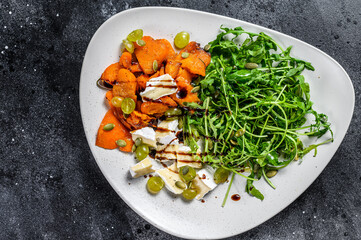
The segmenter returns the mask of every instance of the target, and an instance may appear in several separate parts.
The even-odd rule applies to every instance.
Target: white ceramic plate
[[[333,59],[325,53],[306,43],[281,33],[256,25],[235,19],[198,11],[174,8],[147,7],[128,10],[115,15],[105,22],[96,32],[90,42],[84,58],[80,82],[80,104],[83,123],[88,142],[95,159],[102,172],[113,188],[128,205],[141,216],[155,226],[169,233],[180,237],[197,239],[222,238],[238,234],[253,228],[274,216],[296,199],[300,194],[308,188],[326,166],[341,143],[347,130],[352,116],[354,105],[354,90],[350,79],[342,67]],[[107,109],[104,103],[105,91],[96,87],[96,81],[107,66],[119,60],[121,41],[134,29],[142,28],[145,35],[149,35],[155,38],[166,38],[171,42],[176,33],[184,30],[190,33],[192,40],[200,42],[203,46],[216,37],[222,24],[228,27],[240,26],[251,32],[264,32],[272,37],[283,46],[293,45],[292,55],[311,62],[315,68],[315,72],[305,71],[305,76],[311,87],[311,97],[314,102],[315,109],[328,115],[336,138],[333,143],[320,147],[316,158],[312,158],[312,153],[306,156],[302,164],[294,163],[281,172],[271,181],[278,187],[275,191],[263,181],[255,183],[265,196],[264,202],[245,194],[245,180],[238,176],[232,187],[230,194],[239,193],[242,198],[237,203],[229,199],[225,207],[221,207],[222,202],[227,186],[223,185],[218,187],[205,198],[205,203],[194,201],[187,203],[180,198],[175,198],[164,191],[155,196],[148,194],[145,188],[146,178],[130,179],[128,171],[129,167],[135,164],[134,156],[115,150],[105,150],[95,146],[96,133],[100,123]]]

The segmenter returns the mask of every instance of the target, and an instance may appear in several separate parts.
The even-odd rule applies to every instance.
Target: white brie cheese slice
[[[214,181],[214,177],[213,173],[208,170],[209,169],[204,168],[200,170],[197,173],[203,182],[212,190],[216,187],[217,187],[217,185]]]
[[[132,140],[135,141],[137,138],[141,138],[143,142],[144,143],[154,147],[156,147],[156,139],[155,134],[156,136],[154,129],[150,127],[145,127],[140,129],[139,129],[131,132],[132,136]]]
[[[195,168],[201,168],[202,166],[202,164],[200,158],[200,153],[201,153],[200,149],[197,150],[197,154],[190,154],[191,150],[191,148],[185,145],[181,144],[180,143],[177,153],[177,167],[179,168],[186,165]]]
[[[179,123],[177,119],[176,120],[168,121],[164,120],[159,122],[157,127],[162,129],[166,129],[172,132],[176,132],[178,129],[178,125]]]
[[[154,172],[154,169],[152,169],[152,164],[151,160],[148,157],[143,160],[130,168],[130,172],[132,177],[135,178],[137,178],[144,175],[149,173]]]
[[[176,132],[178,124],[178,120],[175,120],[171,121],[163,121],[159,122],[159,123],[156,130],[156,140],[158,144],[160,150],[170,144],[174,145],[179,144],[179,142],[176,136]]]
[[[199,200],[203,198],[208,192],[212,190],[212,189],[205,184],[200,178],[198,174],[194,179],[193,181],[193,185],[197,190],[198,195],[197,193],[196,199]]]
[[[181,194],[183,191],[184,190],[179,188],[174,184],[178,181],[181,181],[179,174],[172,171],[167,168],[163,168],[163,169],[156,170],[156,174],[160,177],[162,178],[165,183],[166,188],[171,192],[175,194]]]
[[[146,84],[146,89],[142,92],[140,94],[141,98],[142,96],[143,101],[154,100],[158,99],[164,96],[170,95],[177,92],[177,85],[173,78],[168,74],[164,74],[156,78],[149,79],[149,80]]]
[[[162,145],[158,145],[157,148],[157,152],[155,156],[156,160],[161,161],[159,162],[165,163],[163,162],[173,161],[177,160],[177,155],[178,145],[165,145],[167,146]]]

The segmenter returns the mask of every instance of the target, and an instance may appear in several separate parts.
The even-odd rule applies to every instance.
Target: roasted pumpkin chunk
[[[143,102],[141,106],[141,112],[145,114],[152,115],[163,115],[164,113],[164,112],[168,110],[168,106],[163,103],[155,102]]]
[[[169,107],[177,107],[177,103],[171,98],[169,96],[165,96],[158,99],[158,100],[162,102],[164,104]]]
[[[119,62],[120,66],[126,68],[130,68],[132,63],[132,55],[128,52],[123,52],[120,58]]]
[[[166,44],[161,40],[154,40],[152,37],[148,36],[144,36],[142,39],[147,43],[143,46],[136,45],[136,48],[134,52],[137,59],[144,73],[148,74],[152,74],[155,72],[153,66],[154,61],[158,62],[156,63],[159,69],[164,60],[165,61],[169,53],[169,50]]]
[[[167,61],[165,68],[165,73],[170,75],[174,80],[178,74],[180,69],[181,63],[172,58],[168,58]]]
[[[132,137],[129,131],[115,116],[112,109],[109,109],[107,113],[105,115],[102,121],[98,130],[96,141],[96,145],[103,148],[108,149],[113,149],[118,148],[122,151],[127,152],[131,152],[131,151],[133,144]],[[116,143],[117,140],[123,140],[127,143],[125,147],[119,147]],[[110,130],[107,131],[103,129],[106,124],[114,124],[114,128]]]
[[[197,77],[196,75],[191,73],[187,70],[182,68],[180,68],[179,72],[176,78],[175,77],[176,82],[182,81],[187,83],[189,84],[191,83],[193,79]]]
[[[117,82],[117,84],[113,86],[113,96],[119,96],[125,98],[131,98],[136,101],[137,97],[136,95],[136,91],[137,83],[136,78],[133,73],[126,69],[120,69],[118,73]]]
[[[150,122],[153,118],[145,114],[135,110],[126,118],[126,122],[130,125],[131,125],[132,129],[139,129],[148,126]]]
[[[211,60],[211,58],[210,54],[206,52],[201,48],[199,44],[193,41],[194,42],[191,42],[180,52],[176,58],[176,60],[182,63],[182,68],[187,69],[190,73],[197,74],[203,76],[205,76],[206,67],[208,66]],[[189,56],[185,58],[181,57],[183,52],[189,53]]]
[[[118,73],[120,68],[119,63],[115,63],[110,65],[105,69],[105,70],[101,76],[101,79],[105,81],[110,84],[114,84],[117,81],[118,77]]]
[[[144,74],[137,77],[139,78],[135,79],[137,80],[137,92],[139,92],[144,91],[146,87],[146,83],[148,82],[149,78],[150,77]]]

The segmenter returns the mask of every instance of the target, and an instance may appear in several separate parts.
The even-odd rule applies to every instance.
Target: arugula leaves
[[[310,89],[302,74],[305,69],[313,71],[313,66],[309,62],[291,57],[291,47],[284,49],[269,36],[263,33],[256,34],[248,32],[239,27],[233,29],[221,27],[222,31],[214,41],[210,42],[211,64],[207,67],[206,76],[196,83],[200,88],[198,95],[203,104],[189,103],[186,106],[189,110],[182,120],[185,140],[192,150],[196,151],[198,147],[197,142],[200,138],[204,140],[205,146],[201,161],[215,167],[222,167],[247,178],[246,192],[263,201],[264,195],[252,184],[263,176],[270,185],[274,187],[265,174],[268,170],[276,170],[286,167],[290,162],[303,156],[323,144],[333,141],[333,136],[327,116],[312,109],[313,104],[310,100]],[[319,138],[328,132],[331,132],[331,139],[305,148],[298,137],[302,135]],[[307,115],[313,115],[315,119],[312,124],[304,126]],[[247,177],[240,173],[248,169],[252,173]],[[240,42],[240,35],[247,37],[244,41]]]

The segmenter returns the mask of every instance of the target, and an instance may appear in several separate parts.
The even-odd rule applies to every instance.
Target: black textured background
[[[260,226],[236,237],[233,239],[361,239],[361,139],[360,122],[361,104],[360,100],[361,22],[361,1],[339,1],[268,1],[181,1],[175,0],[153,1],[49,1],[1,0],[0,5],[0,130],[0,239],[176,239],[145,222],[125,204],[112,189],[99,170],[88,147],[82,127],[78,98],[80,69],[87,45],[96,29],[111,16],[126,9],[143,6],[169,6],[190,8],[216,13],[262,25],[301,39],[321,49],[337,60],[349,74],[354,84],[356,96],[355,113],[348,133],[338,151],[324,171],[305,193],[278,215]]]

